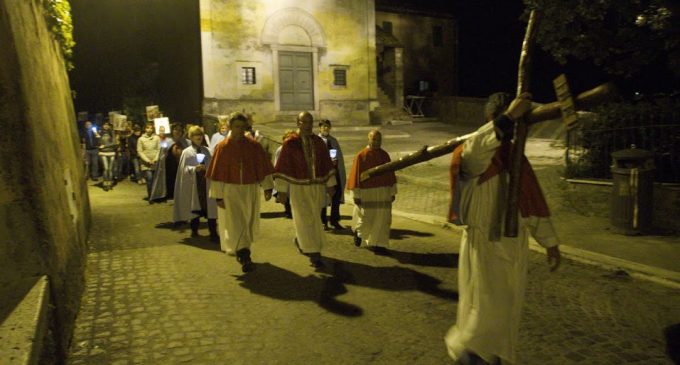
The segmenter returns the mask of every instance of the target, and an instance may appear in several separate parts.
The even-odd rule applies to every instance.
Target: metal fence
[[[620,150],[632,147],[648,150],[654,154],[655,170],[655,181],[660,182],[680,183],[680,124],[661,124],[655,125],[601,129],[575,128],[567,132],[566,167],[565,175],[569,178],[586,178],[611,179],[610,167],[612,163],[611,153]]]

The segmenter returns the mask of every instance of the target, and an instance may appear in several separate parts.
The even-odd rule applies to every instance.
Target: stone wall
[[[671,185],[665,184],[655,184],[653,195],[653,213],[652,226],[664,231],[669,230],[680,233],[680,222],[677,218],[680,214],[680,186],[675,184]],[[604,218],[609,218],[611,206],[612,185],[601,185],[585,183],[570,183],[568,191],[569,195],[573,195],[580,205],[584,205],[584,210]],[[576,180],[579,181],[588,181],[586,180]]]
[[[4,130],[0,134],[0,249],[1,281],[13,282],[28,277],[48,274],[54,311],[51,332],[62,355],[67,346],[83,288],[83,272],[85,263],[87,230],[89,223],[89,203],[81,158],[69,83],[60,51],[47,29],[40,0],[0,0],[0,42],[3,46],[0,61],[0,124]]]
[[[426,115],[437,117],[441,122],[456,125],[467,126],[475,128],[481,125],[484,119],[484,106],[487,100],[483,98],[479,98],[452,96],[442,96],[434,98],[427,99],[424,107]]]
[[[450,17],[440,17],[417,14],[391,12],[386,11],[376,11],[376,24],[381,27],[386,22],[392,23],[392,34],[403,44],[403,89],[405,95],[419,95],[419,81],[427,81],[431,89],[423,94],[427,95],[435,95],[439,96],[456,94],[458,81],[457,72],[457,30],[455,20]],[[441,31],[441,45],[434,45],[434,27],[439,27]]]

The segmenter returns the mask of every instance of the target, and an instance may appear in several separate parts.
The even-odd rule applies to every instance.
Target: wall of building
[[[427,116],[433,116],[443,123],[465,126],[469,126],[473,130],[480,126],[484,120],[484,106],[486,102],[486,98],[459,97],[457,96],[441,96],[427,99],[423,107],[424,111]]]
[[[222,0],[201,0],[201,31],[204,96],[204,114],[225,114],[236,109],[257,112],[259,122],[268,122],[286,117],[292,112],[279,112],[275,103],[277,96],[276,82],[277,74],[273,49],[279,47],[312,46],[316,48],[315,72],[316,94],[315,116],[333,120],[339,124],[367,124],[370,110],[376,106],[374,3],[370,0],[284,0],[280,1]],[[281,44],[270,44],[262,39],[267,21],[281,16],[284,12],[292,12],[286,19],[290,20],[299,15],[300,26],[282,23],[273,25],[275,41]],[[256,67],[256,85],[242,85],[240,67]],[[333,71],[337,66],[347,69],[347,87],[333,86]],[[310,34],[304,27],[312,27],[319,25],[320,32]],[[312,22],[304,16],[311,16]]]
[[[457,68],[457,33],[455,20],[450,17],[438,17],[406,12],[399,13],[377,10],[376,15],[376,24],[382,27],[385,22],[391,22],[392,34],[403,44],[403,73],[404,91],[405,95],[419,95],[418,83],[422,80],[428,81],[432,90],[429,94],[439,96],[456,94],[458,80],[456,72]],[[434,46],[434,26],[441,26],[441,46]]]
[[[14,1],[0,0],[0,42],[3,46],[0,62],[0,124],[3,130],[0,134],[0,252],[1,282],[12,282],[28,277],[47,274],[49,278],[55,320],[51,329],[59,348],[66,350],[83,288],[83,275],[86,252],[87,228],[89,224],[89,203],[80,154],[70,88],[60,51],[48,32],[39,0]]]

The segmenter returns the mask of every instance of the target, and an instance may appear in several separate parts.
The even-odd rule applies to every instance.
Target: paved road
[[[324,249],[329,269],[317,273],[293,247],[292,221],[280,217],[281,206],[271,203],[263,204],[262,237],[253,248],[257,270],[244,278],[234,258],[222,253],[204,237],[189,239],[189,231],[170,229],[171,205],[163,204],[149,205],[142,200],[145,187],[123,182],[108,193],[94,187],[90,189],[93,217],[86,285],[68,362],[72,364],[172,364],[449,364],[442,337],[455,320],[457,232],[395,216],[392,235],[394,257],[381,257],[354,247],[348,234],[328,233],[329,245]],[[531,253],[530,276],[519,349],[519,364],[667,364],[661,330],[666,326],[680,321],[680,292],[567,260],[557,273],[549,274],[542,255]],[[351,208],[343,205],[343,214],[348,216]]]

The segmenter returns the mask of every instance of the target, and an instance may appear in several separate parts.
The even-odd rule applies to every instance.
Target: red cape
[[[357,188],[363,189],[368,188],[373,188],[389,186],[396,184],[396,177],[394,172],[392,171],[376,176],[372,177],[365,181],[361,182],[360,179],[361,173],[371,168],[387,163],[391,161],[389,154],[382,149],[371,150],[370,148],[366,147],[357,154],[354,158],[347,185],[347,190],[351,190]]]
[[[546,217],[550,216],[549,209],[535,174],[529,162],[525,156],[522,156],[522,164],[520,178],[520,189],[519,206],[520,214],[524,217],[534,216],[539,217]],[[454,150],[450,167],[450,191],[449,222],[455,222],[459,220],[458,212],[456,208],[458,204],[457,200],[459,196],[456,191],[456,183],[459,175],[463,149],[463,143]],[[478,179],[478,185],[486,181],[504,171],[509,171],[511,153],[513,148],[511,143],[504,143],[497,150],[493,157],[490,165],[487,169]]]
[[[216,145],[211,162],[206,173],[206,177],[211,180],[232,184],[248,184],[259,183],[268,175],[272,174],[274,170],[272,165],[261,145],[247,136],[237,141],[229,138],[226,138]]]
[[[327,146],[321,138],[315,135],[308,136],[312,145],[313,166],[314,170],[312,175],[309,170],[307,163],[304,156],[303,147],[301,138],[298,134],[294,134],[284,141],[280,154],[275,167],[275,177],[280,178],[294,184],[312,184],[325,183],[331,176],[335,174],[335,170]]]

